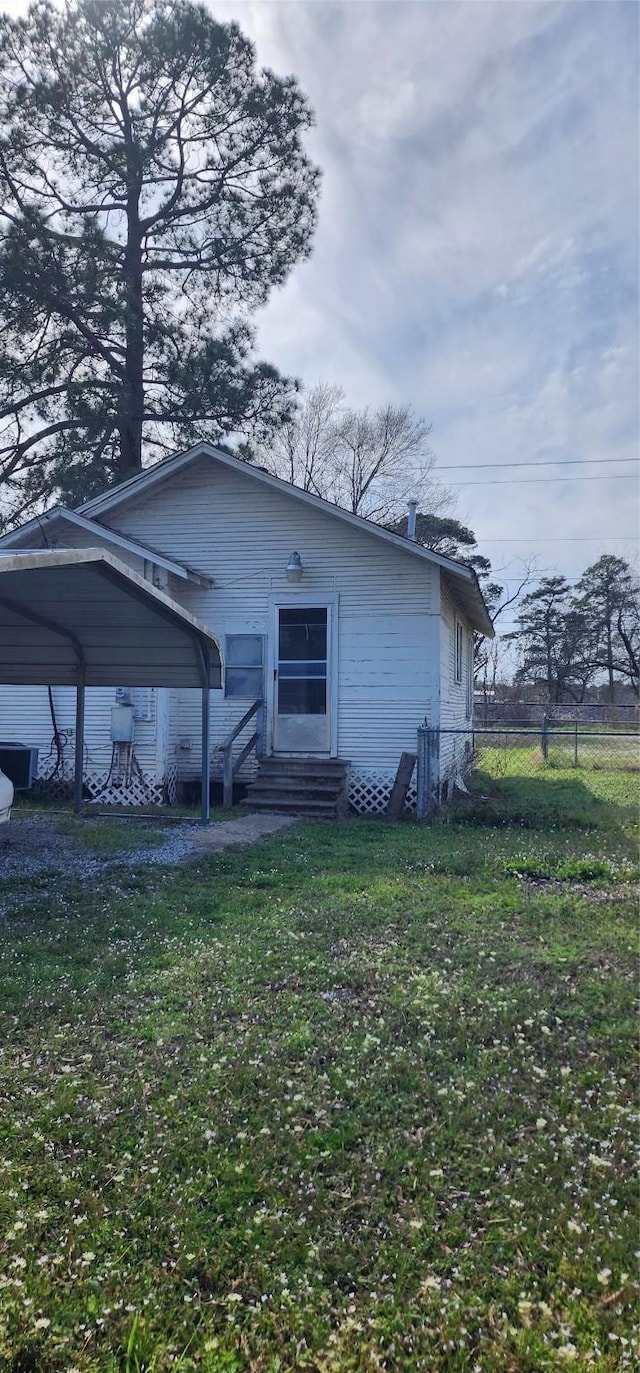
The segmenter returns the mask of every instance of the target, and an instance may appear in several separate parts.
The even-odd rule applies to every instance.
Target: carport
[[[107,551],[91,549],[0,553],[0,683],[7,685],[76,686],[74,809],[79,812],[82,806],[85,688],[94,687],[200,687],[202,700],[202,822],[209,820],[210,758],[210,689],[221,686],[221,659],[219,645],[213,633],[178,604]]]

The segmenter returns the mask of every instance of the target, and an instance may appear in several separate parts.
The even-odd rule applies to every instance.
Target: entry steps
[[[298,815],[311,818],[335,819],[343,817],[347,811],[347,783],[349,762],[339,759],[268,757],[260,761],[257,774],[248,788],[244,804],[254,809]]]

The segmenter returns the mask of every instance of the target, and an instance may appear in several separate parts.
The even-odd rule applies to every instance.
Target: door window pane
[[[279,644],[279,659],[284,660],[327,660],[327,608],[303,608],[280,611]]]
[[[282,608],[279,613],[278,680],[277,707],[279,716],[327,714],[327,631],[328,613],[326,607]]]
[[[324,625],[326,628],[327,618],[327,607],[295,607],[293,608],[284,608],[280,610],[280,625],[294,625],[304,623],[311,625]]]
[[[281,660],[279,674],[281,678],[304,677],[326,677],[326,660],[310,661],[291,661]]]
[[[278,697],[278,714],[283,715],[319,715],[326,714],[326,678],[281,678],[279,682]]]

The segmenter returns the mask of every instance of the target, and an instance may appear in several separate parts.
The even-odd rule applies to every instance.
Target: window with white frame
[[[256,700],[264,695],[264,636],[255,634],[226,635],[225,696]]]
[[[455,679],[456,683],[462,683],[463,679],[463,627],[459,620],[456,619],[455,624]]]

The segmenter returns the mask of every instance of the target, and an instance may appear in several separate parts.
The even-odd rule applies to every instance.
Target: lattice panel
[[[83,785],[90,798],[105,804],[124,805],[174,804],[176,800],[177,763],[169,766],[164,784],[150,773],[132,774],[128,780],[111,777],[107,786],[108,770],[89,769],[84,772]],[[372,769],[362,770],[351,768],[349,778],[349,804],[357,814],[385,814],[395,776],[394,771]],[[38,777],[37,788],[40,794],[52,799],[68,799],[73,789],[73,773],[67,769],[64,775]],[[408,793],[405,810],[414,813],[416,806],[416,786],[414,777]]]
[[[177,799],[178,763],[173,763],[168,766],[165,785],[166,789],[166,798],[169,805],[175,804]]]
[[[358,814],[381,814],[385,813],[395,778],[395,773],[389,770],[381,770],[369,769],[365,771],[351,768],[349,776],[349,804]],[[417,795],[415,776],[410,786],[405,805],[406,812],[415,812]]]
[[[109,805],[162,805],[167,795],[170,802],[175,801],[176,793],[177,769],[175,764],[169,773],[166,786],[150,773],[133,773],[128,780],[111,777],[107,784],[108,770],[85,770],[83,774],[83,789],[90,799]],[[73,790],[73,775],[68,769],[65,775],[60,774],[38,777],[37,792],[48,799],[68,799]]]
[[[67,772],[60,772],[55,775],[44,775],[40,774],[34,783],[32,795],[35,800],[41,797],[48,800],[67,800],[73,795],[73,777]]]
[[[153,776],[144,772],[132,774],[128,779],[111,778],[107,785],[107,774],[85,773],[83,779],[85,789],[89,792],[90,798],[106,805],[114,804],[121,805],[162,805],[164,801],[164,785]]]

